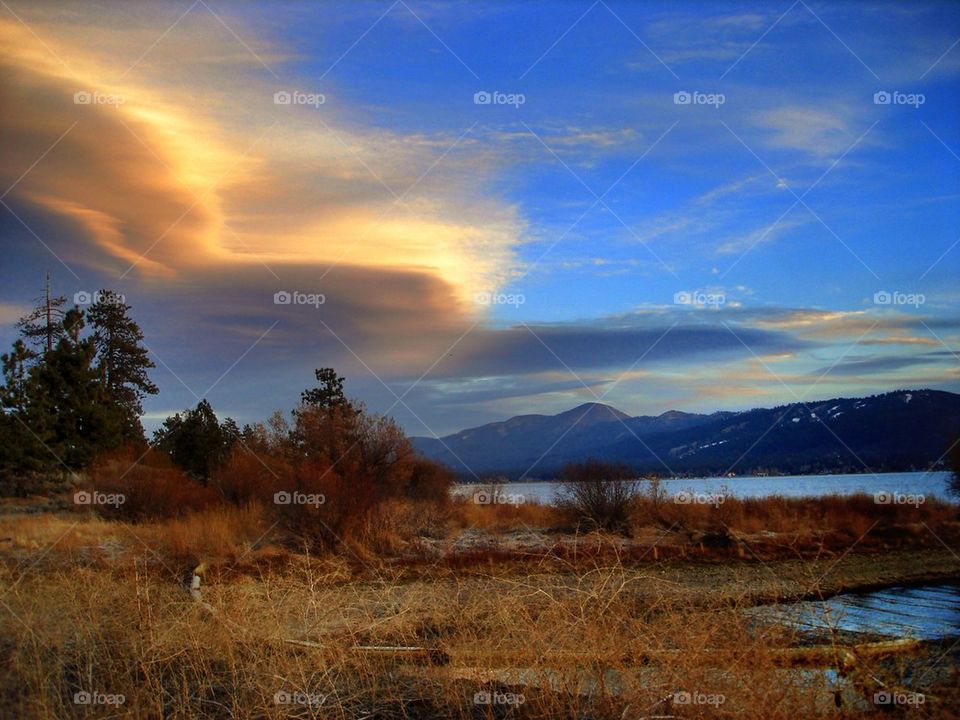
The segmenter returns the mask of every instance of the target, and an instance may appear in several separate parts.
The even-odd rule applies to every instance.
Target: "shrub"
[[[240,443],[235,443],[229,452],[223,464],[214,471],[211,480],[211,485],[216,488],[225,500],[239,507],[253,500],[272,505],[274,494],[280,490],[293,488],[292,482],[293,470],[287,459],[271,452],[265,448],[256,448]]]
[[[571,463],[564,467],[560,474],[561,485],[557,503],[558,507],[576,522],[585,524],[595,529],[623,531],[629,527],[629,518],[640,492],[639,482],[634,479],[634,473],[625,465],[607,463],[592,459],[581,463]]]
[[[329,407],[304,404],[295,412],[295,424],[291,434],[294,470],[286,491],[316,498],[321,495],[324,502],[293,502],[280,509],[285,525],[309,542],[317,542],[328,547],[360,537],[371,515],[380,503],[388,499],[402,497],[409,487],[415,463],[412,447],[401,429],[389,418],[367,414],[359,404],[339,403]]]
[[[220,496],[213,488],[202,486],[189,478],[159,453],[149,450],[137,456],[135,447],[127,447],[101,460],[91,469],[91,484],[86,490],[112,495],[123,495],[123,502],[119,504],[99,504],[94,507],[101,515],[121,519],[139,520],[153,517],[168,518],[211,507],[219,502]]]
[[[413,461],[408,484],[405,493],[410,499],[430,501],[444,506],[450,502],[450,490],[454,482],[455,476],[452,470],[441,464],[422,458],[418,458]]]

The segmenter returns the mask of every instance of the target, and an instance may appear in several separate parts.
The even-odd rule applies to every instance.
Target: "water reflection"
[[[754,613],[765,619],[776,619],[803,629],[816,630],[832,629],[874,635],[932,640],[960,635],[960,584],[947,584],[911,587],[896,587],[864,593],[853,593],[836,596],[823,601],[805,601],[778,607],[756,608]]]

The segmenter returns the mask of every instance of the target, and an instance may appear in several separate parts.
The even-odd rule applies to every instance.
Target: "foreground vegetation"
[[[948,717],[958,700],[950,646],[918,645],[907,649],[863,646],[847,658],[842,648],[851,640],[835,633],[812,637],[776,624],[759,625],[742,610],[756,605],[898,582],[960,578],[960,562],[940,541],[956,548],[960,532],[956,506],[931,501],[918,507],[877,506],[867,497],[730,501],[722,507],[657,502],[649,495],[635,502],[626,532],[585,531],[565,509],[529,504],[510,505],[397,498],[382,503],[365,528],[337,549],[310,544],[263,503],[219,504],[168,518],[109,519],[88,508],[30,514],[27,502],[0,519],[4,614],[0,612],[0,715],[5,717],[356,718],[638,718],[650,716],[776,718],[858,716],[873,709],[875,692],[915,692],[903,679],[931,671],[922,681],[923,705],[892,709],[920,717]],[[831,666],[843,668],[836,683],[822,671]]]

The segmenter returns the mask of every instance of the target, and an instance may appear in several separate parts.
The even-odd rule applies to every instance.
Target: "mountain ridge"
[[[960,395],[943,390],[900,390],[866,397],[836,398],[739,411],[718,411],[708,414],[669,410],[657,415],[630,416],[616,408],[599,402],[586,403],[554,415],[527,414],[467,429],[438,438],[411,437],[416,452],[448,465],[463,477],[472,479],[485,474],[499,474],[512,478],[554,477],[561,465],[589,457],[625,463],[640,471],[664,475],[826,472],[872,472],[926,468],[939,460],[950,439],[960,434]]]

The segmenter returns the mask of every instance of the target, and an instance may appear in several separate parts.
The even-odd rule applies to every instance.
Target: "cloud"
[[[573,371],[626,369],[635,363],[641,368],[667,362],[672,364],[693,365],[699,362],[724,362],[749,356],[751,350],[758,353],[795,351],[805,345],[784,334],[747,328],[737,329],[737,337],[720,324],[668,324],[662,317],[635,315],[590,324],[534,325],[501,329],[482,328],[473,332],[461,343],[455,355],[436,367],[435,374],[452,377],[480,377],[531,373],[569,369]]]
[[[118,75],[133,44],[123,33],[145,34],[143,13],[157,21],[151,8],[137,5],[107,25],[82,30],[55,13],[37,9],[29,19],[30,31],[10,17],[0,20],[0,37],[5,49],[0,65],[3,106],[19,109],[0,118],[4,141],[0,182],[16,186],[6,202],[29,203],[73,224],[73,238],[52,243],[53,250],[69,264],[152,280],[223,273],[250,266],[278,276],[291,268],[312,268],[315,274],[334,264],[424,274],[450,286],[456,307],[443,310],[471,314],[473,293],[498,287],[509,275],[526,226],[517,208],[484,191],[485,161],[454,137],[414,137],[366,126],[336,107],[335,92],[320,108],[274,105],[273,94],[281,83],[254,70],[260,63],[202,10],[184,17],[169,43],[160,43],[127,75]],[[75,104],[74,93],[121,100]],[[263,43],[251,40],[259,56],[281,62]],[[197,67],[194,77],[182,78],[184,67]],[[176,84],[163,72],[178,67]]]
[[[24,305],[13,303],[0,302],[0,324],[6,325],[15,323],[20,318],[24,316],[30,312],[30,308]]]
[[[843,375],[866,376],[893,372],[902,369],[936,362],[935,358],[929,358],[921,355],[912,357],[892,356],[875,356],[860,358],[845,358],[834,365],[825,367],[811,373],[816,376],[827,375]]]
[[[793,105],[762,112],[754,122],[767,132],[764,141],[768,147],[798,151],[817,157],[830,157],[842,154],[852,146],[869,125],[856,130],[849,115],[837,109]]]

